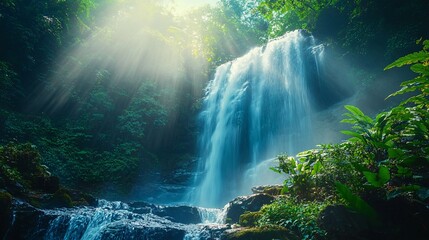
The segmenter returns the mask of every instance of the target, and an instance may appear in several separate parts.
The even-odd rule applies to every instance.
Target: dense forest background
[[[10,146],[30,142],[40,151],[43,163],[69,187],[82,189],[101,196],[127,196],[136,182],[153,180],[154,174],[162,180],[169,181],[177,169],[193,169],[195,161],[195,137],[198,133],[196,119],[206,84],[212,77],[217,66],[242,55],[253,48],[294,29],[305,29],[333,49],[339,62],[346,61],[352,66],[347,74],[357,76],[355,85],[360,86],[359,91],[377,91],[376,79],[408,74],[402,70],[390,71],[387,76],[381,69],[398,57],[419,49],[415,40],[429,38],[429,26],[427,22],[429,2],[425,0],[402,1],[396,0],[306,0],[302,1],[282,0],[222,0],[215,6],[206,6],[178,15],[170,5],[156,1],[46,0],[2,0],[0,7],[0,144]]]

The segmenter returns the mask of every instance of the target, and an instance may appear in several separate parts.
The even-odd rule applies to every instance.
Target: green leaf
[[[363,136],[356,132],[351,131],[347,130],[344,130],[340,132],[343,133],[343,134],[355,137],[363,141],[364,141],[364,140]]]
[[[405,65],[408,65],[420,62],[424,62],[429,60],[429,53],[425,51],[420,51],[418,52],[412,53],[398,59],[384,68],[384,70],[387,70],[396,67],[401,67]]]
[[[404,155],[404,151],[403,153],[402,149],[396,148],[389,148],[388,151],[388,157],[392,159],[399,158],[403,156]]]
[[[285,194],[289,192],[289,187],[285,184],[284,184],[282,189],[281,190],[281,194]]]
[[[345,108],[354,115],[359,116],[365,116],[365,114],[358,108],[354,106],[350,105],[346,105]]]
[[[269,169],[277,173],[281,174],[281,171],[276,167],[270,167]]]
[[[373,222],[377,222],[377,214],[375,210],[366,202],[361,198],[353,193],[347,186],[339,182],[336,182],[335,185],[336,185],[336,189],[340,197],[344,199],[348,204],[349,207],[356,211],[372,220]]]
[[[410,69],[414,72],[419,74],[428,75],[429,75],[429,67],[427,66],[422,65],[424,64],[415,64],[410,67]]]
[[[323,167],[320,161],[318,161],[313,165],[313,169],[311,173],[313,175],[314,175],[318,174],[322,168]]]
[[[390,179],[391,177],[390,172],[388,168],[389,167],[384,166],[380,166],[378,175],[379,179],[379,180],[382,184],[383,185],[387,183]]]
[[[429,40],[424,40],[423,43],[423,49],[425,50],[429,50]]]
[[[408,177],[412,176],[412,171],[410,169],[406,168],[405,167],[397,166],[397,173],[399,176]]]
[[[390,173],[389,169],[385,166],[380,166],[379,171],[378,173],[374,173],[369,171],[364,171],[363,173],[369,183],[375,187],[381,187],[385,184],[390,180]]]
[[[380,187],[382,186],[378,180],[377,179],[377,173],[375,173],[368,171],[364,171],[363,173],[365,177],[370,184],[375,187]]]

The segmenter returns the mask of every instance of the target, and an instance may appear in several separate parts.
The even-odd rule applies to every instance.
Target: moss
[[[56,192],[55,192],[47,202],[46,208],[52,208],[69,207],[73,207],[72,197],[71,199],[70,194],[66,189],[60,189]]]
[[[261,217],[261,213],[259,212],[250,212],[248,211],[246,212],[240,216],[239,220],[239,224],[244,227],[251,227],[256,226],[257,222],[260,218]]]
[[[263,227],[259,228],[257,227],[240,229],[226,234],[224,239],[231,240],[270,240],[274,239],[289,240],[298,240],[298,238],[294,235],[287,229],[282,227],[276,226],[271,226],[269,227]]]
[[[23,144],[10,143],[8,145],[0,147],[0,173],[4,176],[4,180],[9,183],[19,183],[25,187],[30,188],[33,184],[34,179],[39,176],[47,176],[46,172],[40,164],[41,160],[41,156],[35,146],[29,143]]]

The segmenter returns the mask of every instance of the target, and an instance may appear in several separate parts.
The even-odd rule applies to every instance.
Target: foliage
[[[251,47],[264,43],[267,39],[266,32],[266,22],[259,14],[259,12],[253,10],[257,4],[253,1],[222,0],[222,4],[215,7],[206,7],[195,10],[185,17],[185,22],[191,32],[189,34],[195,35],[195,38],[191,40],[193,45],[193,49],[192,53],[197,56],[202,55],[209,63],[209,70],[213,71],[219,65],[242,55],[249,51]]]
[[[35,146],[29,143],[23,144],[15,144],[11,143],[4,146],[0,146],[0,170],[1,176],[3,176],[5,181],[9,182],[16,182],[28,188],[32,187],[32,183],[36,177],[43,177],[48,175],[47,171],[41,165],[41,157],[38,151]]]
[[[261,217],[261,212],[252,212],[246,211],[246,212],[241,215],[240,214],[239,221],[240,226],[247,227],[249,227],[256,226],[258,221]]]
[[[379,215],[378,209],[372,206],[378,202],[386,201],[396,198],[406,198],[416,202],[421,202],[427,205],[429,197],[428,191],[429,145],[429,127],[428,123],[429,111],[429,94],[427,90],[429,86],[429,41],[417,41],[423,45],[423,50],[400,58],[385,68],[387,69],[411,64],[411,70],[418,75],[414,79],[401,83],[402,88],[387,98],[405,94],[407,98],[398,105],[387,111],[379,113],[375,118],[368,117],[357,107],[348,105],[344,107],[348,112],[344,114],[346,118],[341,121],[352,125],[351,129],[341,132],[352,137],[340,144],[321,145],[316,149],[301,152],[294,157],[283,155],[278,157],[279,165],[272,170],[287,175],[284,185],[284,192],[290,197],[282,202],[265,207],[260,222],[265,221],[280,225],[296,212],[304,211],[307,206],[300,206],[307,200],[329,199],[337,203],[344,203],[351,209],[366,217],[375,226],[380,226],[382,220]],[[313,209],[320,207],[316,201],[312,203],[319,207],[313,207],[309,216],[315,217],[319,213]],[[310,228],[309,232],[318,231]],[[294,203],[289,199],[295,199]]]
[[[0,107],[5,108],[7,109],[12,107],[13,105],[12,100],[19,94],[19,90],[17,88],[16,82],[18,81],[17,78],[17,74],[11,69],[9,65],[5,62],[0,61]]]
[[[350,59],[362,69],[369,69],[374,72],[378,72],[378,70],[394,59],[408,52],[415,50],[414,40],[421,37],[428,38],[428,26],[425,24],[429,7],[429,2],[422,0],[403,1],[397,0],[308,0],[301,1],[289,0],[264,0],[259,3],[258,10],[268,22],[268,32],[271,39],[282,35],[286,32],[302,28],[312,32],[317,38],[333,45],[340,53],[338,57]],[[414,16],[406,18],[402,16]]]
[[[357,212],[362,214],[368,218],[369,219],[375,222],[377,221],[377,214],[373,207],[372,207],[365,201],[357,195],[352,192],[347,186],[339,182],[336,182],[336,186],[339,196],[345,200],[349,207]]]
[[[427,90],[429,81],[429,57],[428,53],[429,45],[429,41],[423,41],[423,50],[400,58],[385,68],[386,70],[395,67],[400,67],[406,65],[411,65],[411,70],[417,74],[417,78],[401,83],[402,89],[388,96],[391,97],[408,93],[414,93],[398,105],[389,111],[380,113],[374,120],[366,116],[359,110],[355,107],[347,107],[350,113],[346,114],[349,118],[343,121],[353,124],[353,131],[343,132],[354,137],[350,141],[358,141],[369,146],[368,151],[374,155],[374,162],[378,167],[378,172],[363,169],[362,171],[370,185],[377,188],[386,188],[387,195],[390,197],[396,197],[401,192],[413,192],[422,200],[426,200],[427,196],[419,194],[425,192],[428,186],[423,186],[427,178],[426,174],[424,173],[429,165],[427,156],[429,139],[428,122],[424,119],[428,119],[429,115],[428,109],[429,103]]]
[[[278,225],[287,228],[296,233],[299,239],[324,239],[326,236],[326,232],[318,227],[317,222],[317,218],[319,214],[329,203],[327,202],[304,202],[298,201],[292,198],[281,198],[270,205],[266,205],[260,210],[261,214],[259,221],[259,226],[263,226]]]
[[[370,162],[371,156],[365,150],[363,144],[354,144],[349,142],[345,142],[340,144],[334,144],[320,145],[318,149],[309,150],[297,154],[296,158],[283,155],[278,157],[279,165],[274,170],[279,173],[285,173],[287,177],[284,183],[283,192],[291,194],[302,199],[311,200],[316,199],[320,200],[327,199],[335,199],[336,192],[335,183],[339,181],[349,184],[356,191],[362,191],[363,175],[354,168],[364,162]]]
[[[305,29],[310,30],[314,29],[315,24],[319,14],[323,10],[336,4],[339,0],[320,0],[316,1],[310,0],[299,1],[289,0],[264,0],[259,4],[258,9],[262,12],[263,16],[269,20],[274,20],[271,25],[272,33],[270,34],[274,35],[286,31],[295,30],[291,27],[297,28],[301,28]],[[293,25],[285,26],[285,24],[291,24],[291,22],[296,22],[297,25]],[[273,29],[277,29],[274,32]],[[281,19],[280,21],[277,19]]]

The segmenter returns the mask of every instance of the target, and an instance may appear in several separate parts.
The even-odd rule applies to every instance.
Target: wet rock
[[[371,203],[379,214],[379,218],[383,224],[382,231],[384,235],[380,238],[387,239],[428,239],[429,233],[429,210],[428,205],[422,202],[413,200],[406,197],[397,197],[390,200],[375,202]]]
[[[80,191],[72,189],[67,189],[67,192],[70,197],[72,200],[73,206],[89,206],[96,207],[98,204],[98,200],[90,194],[84,193]]]
[[[53,195],[49,197],[48,202],[47,200],[43,206],[45,208],[54,208],[69,207],[73,207],[72,197],[71,199],[70,194],[66,189],[61,189],[57,191],[53,194]]]
[[[273,196],[265,194],[252,194],[254,195],[246,196],[241,196],[236,198],[232,201],[229,204],[226,215],[227,222],[232,223],[238,223],[240,215],[247,211],[254,212],[259,211],[263,205],[269,204],[273,202],[275,198]]]
[[[12,222],[12,197],[9,193],[5,192],[0,192],[0,239],[4,239],[5,234],[6,236],[7,231],[10,227]]]
[[[201,223],[202,221],[198,208],[190,206],[159,206],[151,204],[144,202],[129,202],[130,211],[139,214],[151,213],[158,216],[165,218],[173,222],[187,224],[194,224]]]
[[[158,208],[157,207],[156,205],[145,202],[132,202],[128,204],[130,208],[130,212],[131,211],[138,214],[143,214],[152,213],[154,209]]]
[[[103,228],[100,234],[100,239],[103,240],[138,239],[159,240],[163,240],[167,239],[172,240],[182,240],[185,235],[185,230],[166,226],[149,226],[136,224],[130,221],[121,221],[112,223]]]
[[[201,223],[202,221],[198,210],[196,207],[186,206],[169,206],[165,207],[159,207],[155,209],[152,213],[156,215],[161,217],[165,217],[170,220],[174,222],[186,224],[194,224]]]
[[[14,201],[13,206],[14,211],[14,215],[13,224],[8,231],[4,239],[12,239],[16,240],[23,239],[43,239],[47,230],[49,227],[49,222],[57,216],[47,215],[41,210],[39,210],[24,202]]]

